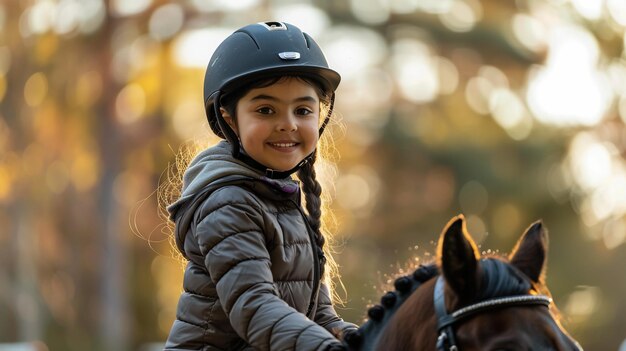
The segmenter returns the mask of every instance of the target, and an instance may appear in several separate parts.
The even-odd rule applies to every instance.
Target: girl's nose
[[[296,116],[293,115],[293,113],[287,113],[281,117],[277,126],[278,130],[282,132],[292,132],[297,130],[297,125]]]

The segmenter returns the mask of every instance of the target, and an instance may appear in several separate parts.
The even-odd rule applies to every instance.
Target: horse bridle
[[[462,308],[448,314],[445,302],[445,294],[444,289],[445,285],[443,276],[439,276],[435,285],[434,294],[434,305],[438,324],[437,328],[438,332],[437,347],[437,351],[459,351],[454,332],[453,326],[460,323],[464,319],[479,313],[498,308],[514,306],[539,305],[548,306],[552,303],[552,299],[544,295],[520,295],[489,299]]]

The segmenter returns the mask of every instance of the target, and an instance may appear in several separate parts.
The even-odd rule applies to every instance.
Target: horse
[[[531,224],[520,238],[508,258],[495,255],[481,256],[474,241],[467,231],[463,214],[448,221],[439,238],[436,262],[418,267],[413,273],[397,278],[394,283],[395,290],[384,294],[379,303],[368,310],[368,320],[356,330],[346,334],[343,340],[344,348],[350,351],[399,350],[405,351],[418,350],[458,351],[487,350],[498,351],[535,350],[582,350],[581,346],[567,332],[559,322],[558,313],[545,282],[545,271],[548,241],[547,230],[541,221]]]

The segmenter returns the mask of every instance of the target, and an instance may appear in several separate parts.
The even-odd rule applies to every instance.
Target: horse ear
[[[479,253],[475,243],[466,231],[465,223],[463,215],[459,215],[451,220],[447,225],[439,241],[438,255],[439,263],[446,281],[460,299],[473,299],[475,294],[478,289],[478,263]]]
[[[535,283],[539,283],[542,279],[547,256],[548,240],[548,236],[547,231],[541,221],[537,221],[529,227],[519,240],[509,257],[510,263],[521,271]]]

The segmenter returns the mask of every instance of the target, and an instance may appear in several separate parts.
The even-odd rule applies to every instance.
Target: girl
[[[165,350],[341,350],[339,337],[357,327],[338,318],[331,302],[331,294],[324,279],[326,267],[334,263],[328,254],[321,228],[321,187],[317,181],[314,167],[317,142],[331,116],[335,90],[341,77],[329,68],[321,50],[313,39],[293,25],[279,22],[267,22],[242,27],[223,41],[212,56],[205,75],[204,94],[207,116],[212,131],[225,140],[197,155],[184,173],[182,194],[179,199],[167,208],[175,225],[176,245],[188,262],[183,281],[184,291],[179,300],[176,318],[166,344]],[[301,206],[301,189],[305,196],[306,212]],[[296,171],[302,186],[291,177]],[[321,106],[328,106],[328,112],[322,112]]]

